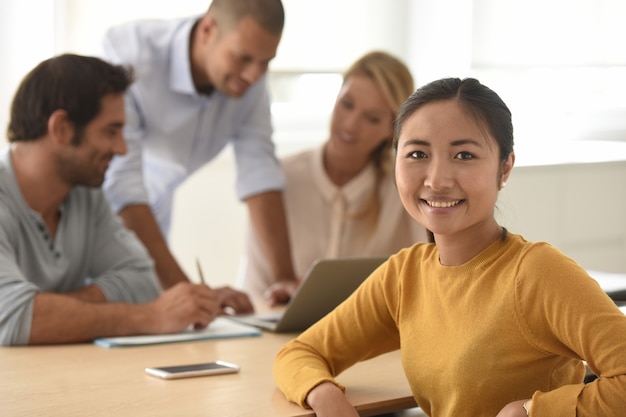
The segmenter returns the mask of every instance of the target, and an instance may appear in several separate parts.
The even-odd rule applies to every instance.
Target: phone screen
[[[145,370],[148,374],[166,379],[172,379],[194,377],[198,376],[222,374],[238,372],[240,368],[236,365],[221,361],[214,362],[195,364],[173,366],[146,368]]]

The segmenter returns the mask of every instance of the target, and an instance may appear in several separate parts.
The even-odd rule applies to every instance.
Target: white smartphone
[[[158,367],[150,367],[145,369],[146,373],[164,379],[174,379],[196,377],[201,376],[222,374],[235,373],[239,372],[240,368],[234,364],[222,361],[216,361],[214,362],[204,363],[174,366]]]

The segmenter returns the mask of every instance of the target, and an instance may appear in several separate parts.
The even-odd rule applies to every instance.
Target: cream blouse
[[[375,224],[366,216],[357,216],[362,206],[369,198],[376,181],[375,167],[371,164],[345,185],[338,187],[330,180],[323,166],[323,146],[287,157],[281,161],[286,178],[286,186],[283,193],[295,272],[302,279],[313,262],[320,258],[379,256],[390,255],[418,241],[426,241],[425,229],[411,218],[402,205],[397,191],[392,172],[383,179],[379,189],[379,213]],[[247,245],[247,254],[240,283],[241,287],[253,297],[260,297],[270,284],[274,282],[267,262],[263,256],[258,239],[249,226]]]

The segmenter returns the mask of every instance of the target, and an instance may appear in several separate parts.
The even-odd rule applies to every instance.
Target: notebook
[[[108,348],[119,347],[141,346],[158,344],[228,338],[260,336],[261,332],[257,328],[234,322],[223,317],[217,317],[207,328],[200,330],[188,329],[182,332],[170,334],[156,335],[145,335],[118,337],[100,338],[94,340],[94,343],[99,346]]]
[[[301,332],[309,327],[331,311],[344,300],[380,265],[388,258],[385,257],[372,257],[368,258],[347,258],[321,259],[317,261],[310,267],[302,284],[283,311],[279,312],[260,313],[249,315],[237,315],[228,317],[238,322],[258,327],[265,330],[282,333],[287,332]]]

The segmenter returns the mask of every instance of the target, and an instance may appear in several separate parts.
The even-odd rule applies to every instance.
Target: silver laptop
[[[368,258],[347,258],[321,259],[317,261],[310,267],[302,284],[283,311],[245,315],[229,316],[233,320],[255,326],[262,329],[275,332],[301,332],[309,327],[331,311],[343,301],[380,265],[385,261],[388,257],[372,257]]]

